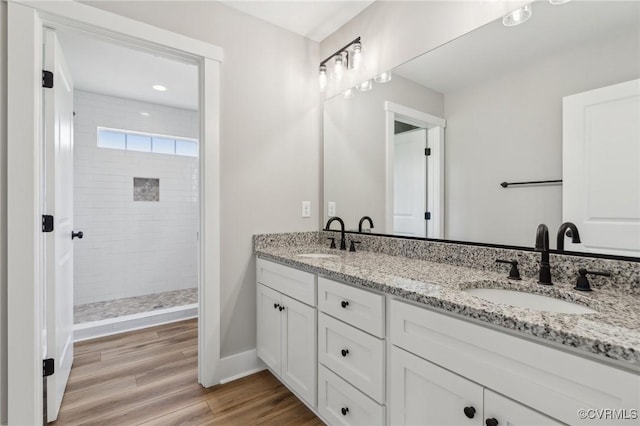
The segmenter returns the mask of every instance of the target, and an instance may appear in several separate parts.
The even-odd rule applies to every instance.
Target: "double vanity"
[[[587,258],[554,258],[554,286],[538,285],[533,273],[535,252],[358,235],[362,250],[355,252],[330,248],[326,238],[335,236],[328,232],[288,234],[256,235],[254,241],[257,270],[257,354],[275,375],[328,424],[363,425],[389,425],[639,424],[640,390],[640,297],[635,280],[625,287],[628,278],[638,280],[639,263]],[[575,292],[575,280],[564,279],[565,275],[578,277],[578,267],[609,269],[613,277],[608,281],[593,279],[594,292]],[[495,256],[518,258],[524,279],[518,281],[507,279],[508,268],[495,264]]]

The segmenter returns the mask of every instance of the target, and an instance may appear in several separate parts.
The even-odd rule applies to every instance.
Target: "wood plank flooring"
[[[207,389],[197,384],[197,320],[189,320],[78,343],[74,346],[75,354],[74,363],[58,419],[53,425],[147,425],[298,425],[312,426],[324,424],[267,370],[235,381]]]

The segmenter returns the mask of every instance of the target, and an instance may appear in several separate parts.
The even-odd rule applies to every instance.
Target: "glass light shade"
[[[344,97],[344,99],[351,99],[355,97],[355,93],[353,89],[349,89],[345,91],[343,95]]]
[[[503,24],[506,26],[515,26],[523,23],[530,19],[532,15],[532,8],[531,4],[528,4],[508,14],[503,17]]]
[[[319,69],[319,84],[320,90],[325,90],[325,89],[327,85],[327,70],[325,65],[321,65]]]
[[[334,56],[334,63],[335,61],[334,68],[334,73],[337,79],[339,79],[342,77],[344,68],[344,61],[342,55],[343,54],[338,54]]]
[[[386,71],[388,72],[383,72],[383,73],[375,77],[374,80],[377,83],[385,83],[391,81],[392,77],[392,75],[390,71]]]
[[[558,5],[566,3],[572,0],[549,0],[550,4],[554,5]]]
[[[353,46],[353,50],[351,58],[351,66],[353,69],[357,69],[360,65],[362,60],[362,51],[361,44],[356,42]]]
[[[368,91],[372,89],[372,82],[371,80],[367,80],[361,83],[356,86],[356,89],[362,92],[364,92]]]

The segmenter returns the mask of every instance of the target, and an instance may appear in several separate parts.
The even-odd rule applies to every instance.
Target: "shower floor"
[[[74,324],[78,324],[115,318],[170,308],[188,305],[197,303],[197,288],[193,288],[146,295],[78,305],[74,307]]]

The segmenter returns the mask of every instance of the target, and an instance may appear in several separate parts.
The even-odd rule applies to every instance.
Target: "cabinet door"
[[[317,328],[316,309],[308,306],[289,297],[282,295],[282,304],[285,308],[282,312],[282,368],[281,377],[285,383],[310,405],[315,407],[317,387],[316,383],[317,353]]]
[[[278,292],[258,283],[257,288],[257,354],[274,373],[280,376],[281,368],[281,350],[282,344],[281,331],[282,333],[281,324],[282,312],[278,309],[282,305],[281,296]]]
[[[399,348],[392,346],[391,359],[390,390],[389,394],[390,406],[390,420],[392,425],[435,425],[442,426],[447,425],[464,426],[483,425],[483,388],[478,385]]]
[[[563,424],[539,413],[530,408],[487,389],[484,389],[485,419],[495,419],[498,425],[521,426],[533,426],[560,425]]]

